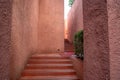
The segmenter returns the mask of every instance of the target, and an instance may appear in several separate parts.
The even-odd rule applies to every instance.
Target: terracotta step
[[[36,54],[32,55],[32,57],[36,56],[40,56],[45,57],[45,56],[54,57],[61,57],[58,53],[56,54]]]
[[[31,59],[28,61],[72,61],[69,59]]]
[[[79,80],[76,75],[76,73],[73,67],[72,61],[68,58],[62,57],[60,55],[56,54],[36,54],[32,56],[28,62],[28,64],[26,66],[25,70],[23,71],[22,76],[20,80]]]
[[[65,69],[69,68],[73,68],[72,64],[27,64],[27,68],[32,68],[30,67],[37,68],[56,68],[54,69],[59,68],[65,68]]]
[[[35,68],[39,69],[44,68],[51,68],[60,69],[58,68],[62,69],[60,68],[68,69],[66,68],[70,69],[68,68],[73,68],[72,64],[27,64],[27,68],[31,68],[35,69]]]
[[[68,59],[70,58],[62,57],[55,57],[43,56],[35,56],[33,57],[32,55],[31,59]]]
[[[47,61],[35,60],[29,60],[28,64],[49,64],[47,63],[54,64],[71,64],[73,62],[69,61],[50,61],[52,60]]]
[[[61,70],[57,69],[37,69],[33,70],[35,69],[27,70],[27,69],[23,71],[25,72],[33,73],[38,72],[75,72],[75,70],[73,69],[65,69]]]
[[[59,76],[72,75],[76,75],[76,72],[47,72],[49,71],[44,72],[46,71],[42,72],[36,71],[38,72],[23,72],[22,76],[49,76],[47,75],[52,76]]]
[[[54,66],[27,66],[26,69],[73,69],[73,66],[56,66],[58,67]]]
[[[59,64],[53,64],[49,63],[47,64],[43,63],[45,64],[27,64],[27,66],[57,66],[55,67],[64,66],[74,66],[71,64],[63,64],[65,63]]]
[[[79,80],[75,75],[71,75],[73,76],[69,75],[67,76],[26,76],[21,78],[20,80]]]

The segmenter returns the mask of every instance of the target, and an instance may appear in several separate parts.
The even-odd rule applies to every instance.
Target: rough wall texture
[[[68,15],[68,24],[67,22],[68,26],[67,25],[68,29],[68,33],[67,36],[68,34],[68,39],[71,43],[73,41],[75,33],[78,31],[82,30],[83,28],[83,9],[82,0],[75,0],[74,4],[73,4],[71,9]]]
[[[38,7],[39,3],[38,0],[13,0],[13,6],[12,23],[12,50],[13,48],[12,56],[12,60],[11,58],[12,62],[11,61],[12,65],[12,70],[11,68],[12,72],[11,73],[13,74],[14,78],[15,79],[19,77],[21,72],[24,68],[25,63],[26,65],[27,60],[31,54],[32,53],[36,51],[37,47],[37,33],[38,19],[39,5]]]
[[[39,26],[38,31],[39,29],[38,34],[39,36],[38,37],[39,47],[38,45],[39,49],[39,52],[63,52],[64,50],[64,0],[40,0],[39,15]]]
[[[109,80],[109,49],[108,32],[108,24],[107,7],[107,1],[105,0],[83,0],[84,18],[84,52],[85,50],[84,54],[85,58],[84,63],[84,80]]]
[[[109,22],[108,20],[109,26],[109,38],[110,52],[110,75],[111,79],[109,80],[120,80],[120,16],[119,18],[120,14],[120,1],[118,0],[107,0],[108,2],[108,18]]]
[[[80,80],[84,80],[83,77],[83,71],[84,73],[83,69],[84,65],[83,67],[83,61],[73,56],[71,57],[74,67],[74,68],[76,71],[76,73],[78,77]]]
[[[10,51],[11,43],[10,45],[11,39],[10,35],[11,37],[11,16],[12,12],[11,14],[12,10],[12,0],[0,0],[0,80],[9,80],[9,74],[10,68],[9,70],[10,66],[9,67],[10,63],[9,65],[10,57]]]

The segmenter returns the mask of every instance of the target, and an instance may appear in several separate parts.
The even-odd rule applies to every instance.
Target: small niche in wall
[[[57,49],[57,52],[60,52],[60,49]]]

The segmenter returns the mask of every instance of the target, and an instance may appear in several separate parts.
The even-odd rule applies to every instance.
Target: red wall
[[[68,29],[68,39],[71,43],[73,40],[74,36],[76,32],[82,30],[83,28],[83,13],[82,0],[75,0],[74,4],[72,6],[70,11],[68,15],[68,21],[67,25]]]
[[[64,15],[63,11],[64,7],[64,1],[62,0],[13,0],[13,4],[12,25],[12,59],[11,57],[12,63],[12,69],[13,79],[16,79],[20,77],[20,74],[24,68],[25,64],[26,66],[27,61],[31,55],[32,54],[37,52],[39,53],[43,52],[46,53],[59,52],[63,52],[64,50]],[[57,50],[59,49],[60,51]]]
[[[9,63],[11,55],[10,56],[10,51],[11,43],[10,45],[11,41],[11,36],[10,38],[11,34],[11,20],[12,8],[12,4],[11,0],[0,0],[0,80],[9,80],[10,74],[10,63],[9,65],[10,61]]]
[[[12,54],[11,52],[12,57],[11,60],[12,60],[11,64],[12,64],[11,74],[13,74],[13,78],[15,79],[19,77],[20,77],[20,75],[26,64],[28,59],[31,55],[33,53],[37,52],[37,46],[38,48],[37,44],[39,43],[37,43],[38,37],[37,39],[38,35],[37,31],[38,29],[38,22],[39,8],[38,10],[39,6],[39,0],[13,0],[13,4],[12,17],[12,33],[11,37],[12,41]]]
[[[85,56],[84,61],[84,80],[111,80],[109,79],[110,77],[110,73],[109,69],[110,71],[109,62],[109,45],[108,28],[108,19],[107,4],[105,0],[83,0],[83,5],[84,15],[83,19],[84,17],[84,58]]]
[[[39,13],[39,19],[38,34],[38,49],[40,53],[51,53],[60,52],[64,52],[64,0],[40,0]]]

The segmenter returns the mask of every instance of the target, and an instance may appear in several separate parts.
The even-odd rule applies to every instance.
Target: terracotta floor
[[[22,76],[20,80],[79,80],[76,74],[76,70],[75,72],[74,67],[72,61],[69,57],[62,54],[60,56],[57,52],[56,54],[38,54],[32,55],[32,56],[29,61],[25,69],[22,74]]]

